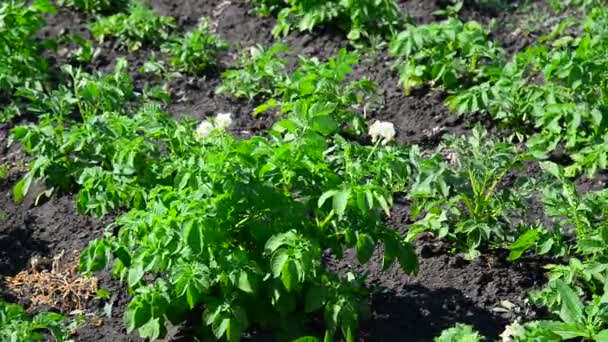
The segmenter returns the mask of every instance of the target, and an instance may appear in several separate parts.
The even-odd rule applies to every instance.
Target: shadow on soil
[[[482,335],[490,337],[496,337],[508,322],[486,310],[479,308],[459,290],[451,288],[444,288],[432,290],[420,285],[410,285],[403,289],[402,293],[398,294],[392,291],[378,288],[371,298],[372,314],[371,319],[362,323],[361,328],[360,340],[378,342],[404,340],[416,342],[431,341],[440,334],[442,330],[453,326],[457,323],[463,323],[473,325]]]
[[[33,255],[46,255],[51,251],[45,243],[32,237],[30,231],[19,229],[15,229],[7,232],[0,233],[0,276],[11,276],[26,268],[28,262]]]

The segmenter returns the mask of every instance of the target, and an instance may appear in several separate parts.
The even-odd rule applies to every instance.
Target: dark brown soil
[[[506,255],[486,254],[473,261],[465,260],[462,256],[451,253],[448,245],[427,236],[419,239],[416,244],[416,252],[419,257],[420,267],[418,275],[405,276],[397,264],[386,271],[382,271],[382,248],[378,249],[367,265],[359,265],[354,250],[347,251],[342,261],[332,261],[332,267],[339,272],[352,271],[367,275],[366,282],[372,290],[370,298],[372,310],[372,319],[363,323],[360,339],[364,341],[395,341],[407,335],[409,341],[430,341],[444,330],[458,322],[470,324],[492,340],[496,339],[505,326],[517,318],[533,319],[538,314],[534,308],[528,306],[526,300],[527,293],[532,289],[542,286],[545,282],[543,266],[547,261],[530,259],[514,263],[506,261]],[[403,202],[395,205],[389,223],[396,229],[405,233],[410,222],[407,203]],[[512,310],[505,310],[504,305],[514,304]]]
[[[448,252],[447,246],[422,238],[417,245],[421,263],[420,273],[416,276],[406,276],[397,267],[380,273],[380,260],[378,255],[367,265],[358,267],[353,254],[348,252],[343,260],[332,264],[337,271],[354,270],[368,274],[368,283],[373,290],[370,299],[373,314],[370,320],[363,322],[360,337],[361,341],[429,341],[441,331],[457,322],[469,323],[490,337],[496,337],[507,322],[517,316],[534,317],[534,311],[526,307],[524,300],[527,292],[543,283],[542,261],[528,260],[515,264],[506,262],[504,256],[487,256],[470,263]],[[220,112],[231,112],[236,118],[234,133],[248,135],[262,132],[272,124],[274,117],[255,119],[251,116],[254,104],[214,93],[220,82],[219,73],[234,63],[235,53],[256,43],[267,47],[275,41],[270,33],[275,19],[258,17],[250,13],[251,6],[244,0],[151,0],[152,5],[159,13],[176,17],[179,30],[186,30],[196,24],[200,16],[208,16],[219,34],[231,44],[231,50],[221,60],[221,68],[203,77],[180,77],[170,82],[173,99],[165,109],[177,118],[185,116],[198,119]],[[29,259],[35,255],[50,257],[62,251],[79,250],[91,240],[102,235],[104,227],[112,221],[112,217],[96,220],[77,213],[72,194],[57,195],[35,207],[31,198],[20,204],[14,204],[10,190],[25,170],[18,161],[28,160],[18,148],[5,149],[8,127],[0,127],[0,162],[11,164],[10,176],[0,182],[0,276],[12,275],[27,267]],[[398,142],[405,144],[417,143],[429,146],[435,146],[443,133],[467,132],[474,119],[453,116],[443,104],[444,94],[427,89],[418,90],[407,98],[398,83],[397,76],[385,51],[366,53],[354,72],[354,77],[367,77],[377,82],[381,106],[367,113],[370,119],[379,119],[394,122],[398,132]],[[111,317],[104,318],[101,325],[89,322],[79,328],[75,340],[80,341],[140,341],[137,336],[127,336],[122,320],[122,313],[128,301],[128,294],[106,273],[99,274],[100,286],[111,291]],[[326,59],[348,44],[341,33],[328,30],[303,34],[295,33],[284,39],[294,55],[303,54]],[[155,48],[146,48],[129,55],[110,41],[102,45],[90,68],[109,71],[117,57],[126,56],[130,64],[130,69],[139,90],[152,78],[137,72]],[[76,33],[90,39],[86,26],[92,19],[61,8],[58,14],[48,17],[48,26],[42,36],[51,36],[61,33]],[[415,22],[428,22],[433,20],[432,12],[440,7],[433,1],[415,0],[401,2]],[[401,203],[395,209],[390,223],[394,228],[405,232],[408,223],[407,206]],[[500,301],[508,301],[519,307],[519,311],[499,312]],[[473,9],[469,17],[490,19],[484,12]],[[171,329],[183,341],[193,340],[178,329]],[[105,303],[93,304],[90,310],[100,313]],[[254,335],[254,340],[266,341],[273,340],[263,335]],[[59,52],[54,58],[59,63],[64,60]],[[504,15],[501,20],[508,21],[509,15]]]

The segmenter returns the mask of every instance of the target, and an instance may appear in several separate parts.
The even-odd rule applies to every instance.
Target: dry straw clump
[[[79,253],[76,251],[67,256],[63,251],[58,255],[50,259],[35,257],[30,260],[30,267],[26,270],[21,272],[13,277],[7,277],[5,281],[8,289],[13,295],[30,301],[30,307],[47,307],[65,312],[79,311],[83,309],[88,301],[94,298],[98,288],[98,283],[96,277],[85,277],[78,273]]]

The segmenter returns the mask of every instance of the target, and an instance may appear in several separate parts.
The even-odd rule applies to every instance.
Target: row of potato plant
[[[549,281],[546,287],[529,295],[533,303],[548,308],[553,315],[546,321],[515,322],[507,327],[501,337],[503,341],[560,341],[580,338],[593,341],[608,341],[608,266],[606,262],[605,205],[607,199],[605,190],[580,193],[571,178],[584,172],[590,177],[606,168],[605,131],[603,122],[606,48],[605,42],[606,7],[592,7],[577,36],[564,33],[566,28],[578,26],[575,21],[564,21],[558,25],[553,33],[540,39],[545,43],[515,54],[511,62],[505,64],[502,50],[489,40],[487,34],[476,22],[463,24],[457,19],[410,28],[394,37],[390,51],[399,58],[397,65],[407,94],[412,88],[427,84],[439,87],[451,94],[447,101],[452,108],[462,113],[487,112],[497,121],[515,130],[515,138],[528,140],[528,148],[518,149],[512,144],[495,144],[484,137],[481,131],[475,131],[466,144],[447,141],[435,156],[422,162],[413,173],[424,177],[413,182],[409,196],[413,201],[414,218],[422,207],[423,218],[411,226],[410,237],[427,230],[455,242],[469,258],[479,255],[478,248],[484,244],[506,246],[511,250],[510,258],[514,260],[530,255],[566,256],[568,263],[548,265]],[[503,185],[503,177],[515,174],[518,165],[546,157],[558,148],[564,148],[573,160],[566,167],[550,162],[542,162],[542,177],[533,181],[525,175]],[[482,341],[483,337],[466,325],[458,325],[445,331],[437,340]],[[545,214],[534,222],[527,222],[521,204],[529,205],[541,198]]]
[[[365,120],[356,120],[356,107],[363,104],[359,92],[369,86],[368,81],[345,82],[345,78],[356,58],[344,51],[327,63],[304,61],[284,91],[284,116],[267,135],[238,140],[226,132],[232,119],[225,113],[200,123],[174,121],[151,103],[128,103],[136,95],[122,60],[113,75],[92,75],[72,67],[62,68],[72,81],[46,94],[43,90],[32,97],[32,106],[41,112],[39,123],[14,127],[12,138],[19,141],[34,158],[29,173],[15,186],[15,199],[20,199],[37,179],[46,185],[45,196],[52,191],[78,191],[78,208],[84,212],[100,216],[124,207],[130,210],[116,221],[106,238],[94,242],[82,253],[81,268],[88,273],[113,264],[115,274],[125,280],[134,294],[126,314],[128,328],[152,339],[165,335],[167,321],[179,322],[193,312],[201,312],[202,334],[237,341],[249,327],[268,329],[293,338],[303,331],[297,328],[303,317],[324,313],[328,341],[338,334],[353,341],[364,302],[362,280],[352,274],[338,275],[327,270],[323,257],[327,250],[340,258],[344,248],[356,248],[359,262],[366,263],[379,243],[384,245],[384,268],[397,261],[406,272],[416,272],[417,264],[411,243],[384,225],[382,216],[389,214],[393,192],[404,190],[409,172],[408,151],[389,145],[395,131],[372,130],[376,144],[367,147],[348,141],[337,133],[349,131],[352,122],[359,122],[358,131],[364,131]],[[315,84],[324,85],[316,91],[308,88]]]
[[[256,12],[263,15],[276,15],[277,22],[273,30],[274,36],[283,36],[295,29],[302,31],[310,31],[324,24],[333,24],[346,32],[349,40],[354,41],[371,38],[375,35],[385,36],[390,34],[402,26],[406,19],[399,6],[398,2],[394,0],[350,0],[344,1],[338,0],[318,1],[296,0],[250,0],[255,6]]]

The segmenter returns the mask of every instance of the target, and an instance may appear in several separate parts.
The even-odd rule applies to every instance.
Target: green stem
[[[377,149],[379,145],[382,140],[383,139],[377,139],[379,140],[375,143],[366,160],[366,162],[369,162],[371,158],[371,157],[375,152]]]

